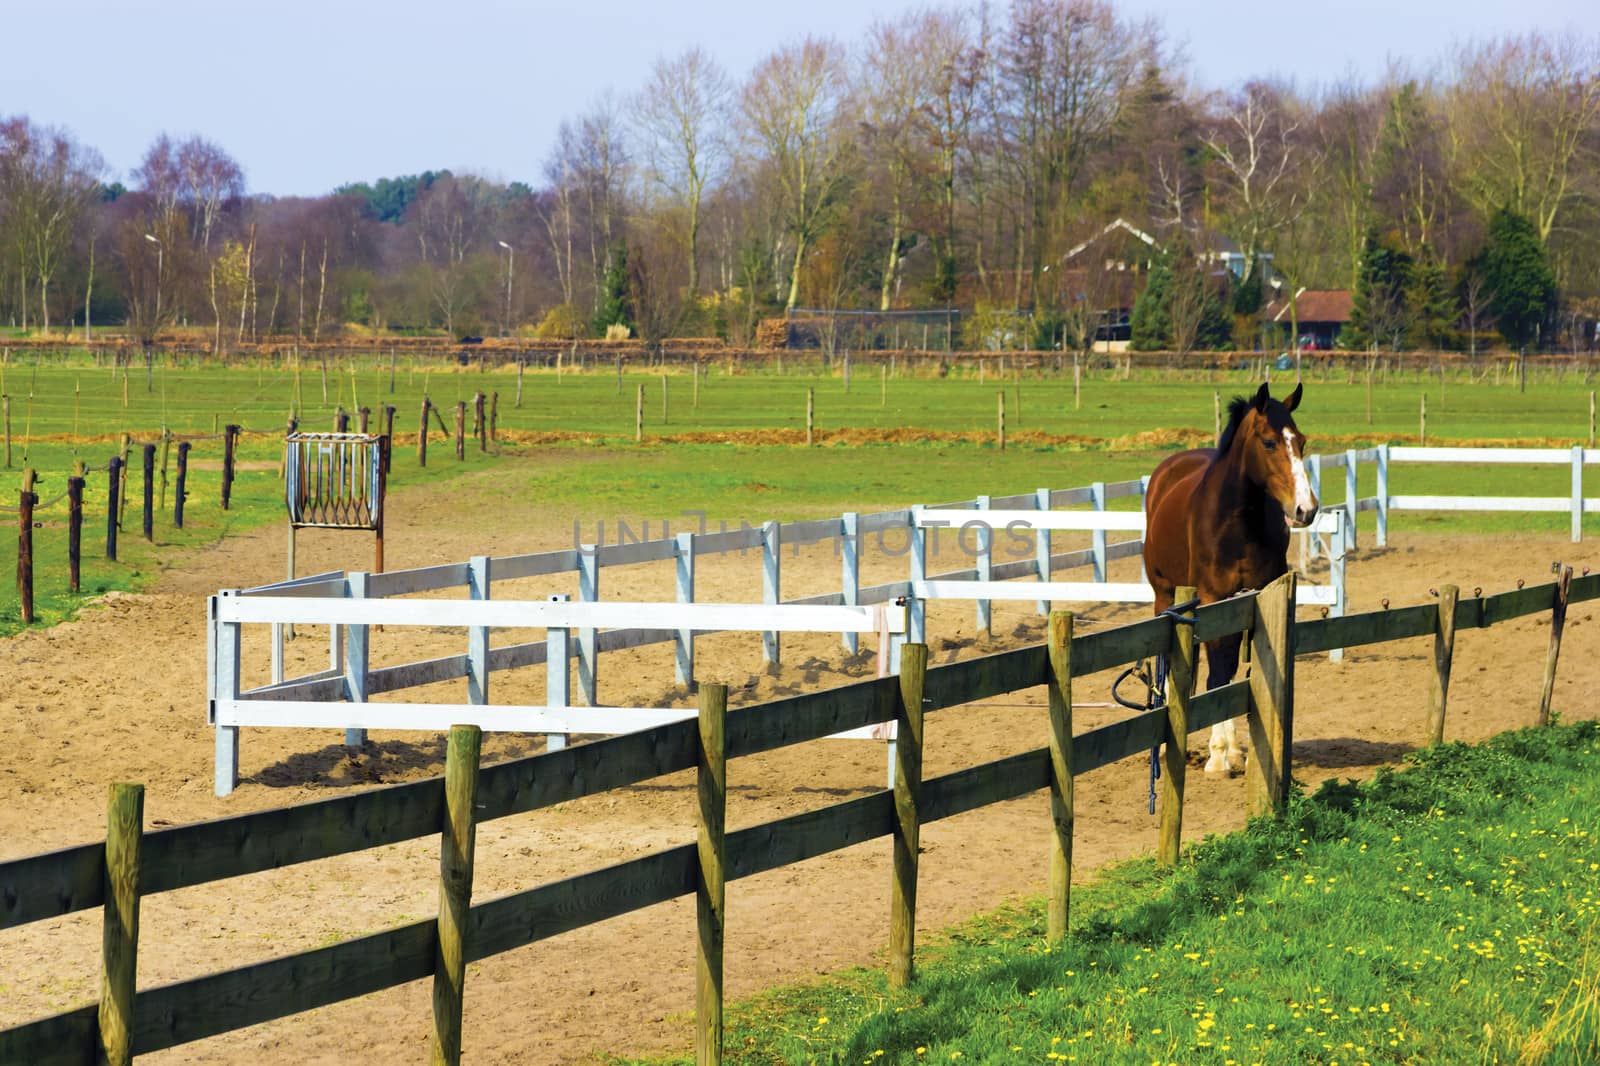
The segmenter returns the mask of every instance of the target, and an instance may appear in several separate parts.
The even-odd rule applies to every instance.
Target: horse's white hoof
[[[1231,774],[1231,769],[1226,758],[1219,753],[1211,755],[1205,765],[1204,772],[1208,774]]]

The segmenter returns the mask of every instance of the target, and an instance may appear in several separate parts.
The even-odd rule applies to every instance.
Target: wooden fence
[[[1294,715],[1294,656],[1428,635],[1435,639],[1435,680],[1418,740],[1436,742],[1443,731],[1455,632],[1552,611],[1551,649],[1546,664],[1545,719],[1567,602],[1600,598],[1600,574],[1573,579],[1568,568],[1557,583],[1463,600],[1447,585],[1436,603],[1295,623],[1293,574],[1256,593],[1200,608],[1189,623],[1166,617],[1076,636],[1069,613],[1052,615],[1049,642],[928,670],[923,646],[908,644],[898,675],[726,712],[726,689],[702,684],[699,718],[479,769],[475,729],[453,729],[445,778],[365,791],[322,801],[142,834],[140,786],[112,786],[108,840],[0,863],[0,929],[102,906],[106,915],[100,1001],[0,1032],[0,1063],[112,1063],[430,976],[434,977],[435,1058],[457,1061],[465,963],[694,892],[698,902],[697,1058],[721,1061],[721,946],[726,883],[868,840],[891,836],[895,855],[890,947],[891,980],[900,985],[912,977],[917,842],[920,825],[1044,789],[1052,790],[1050,936],[1065,935],[1072,859],[1073,777],[1166,743],[1160,857],[1175,860],[1183,809],[1183,756],[1189,732],[1247,713],[1254,745],[1246,784],[1252,811],[1274,811],[1287,795]],[[302,953],[151,989],[134,988],[141,896],[441,834],[441,915]],[[690,843],[469,906],[474,825],[689,769],[699,770],[700,838]],[[728,833],[724,831],[725,761],[884,721],[897,721],[901,733],[896,788]],[[1041,685],[1049,686],[1050,746],[930,779],[921,779],[922,714]],[[1074,736],[1071,718],[1072,680],[1156,654],[1170,654],[1174,665],[1171,705]],[[1255,666],[1249,678],[1191,697],[1195,643],[1240,630],[1248,632]]]

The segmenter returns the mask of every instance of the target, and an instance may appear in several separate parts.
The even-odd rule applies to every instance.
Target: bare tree
[[[1229,199],[1232,233],[1244,258],[1243,279],[1254,268],[1265,241],[1296,209],[1303,209],[1303,201],[1298,204],[1292,178],[1300,147],[1294,136],[1299,127],[1277,90],[1260,83],[1251,83],[1224,108],[1206,142],[1216,159],[1222,185]]]
[[[92,203],[105,165],[98,153],[77,143],[66,131],[33,125],[27,118],[18,118],[0,122],[0,201],[4,202],[6,225],[18,249],[20,262],[37,283],[41,327],[48,332],[50,324],[50,288]]]
[[[689,297],[694,298],[699,292],[699,252],[703,201],[707,187],[721,176],[726,164],[726,144],[719,134],[725,123],[732,90],[723,71],[707,53],[696,46],[673,59],[658,59],[644,89],[636,98],[633,107],[650,179],[667,194],[672,210],[684,213],[683,232]]]
[[[1569,34],[1554,38],[1535,33],[1461,47],[1457,54],[1449,104],[1451,147],[1460,170],[1462,192],[1484,217],[1505,205],[1533,220],[1543,241],[1548,242],[1563,212],[1571,208],[1578,175],[1597,166],[1595,135],[1600,131],[1600,37],[1583,38]]]
[[[849,98],[843,48],[833,40],[809,38],[771,54],[757,66],[743,92],[741,104],[747,139],[771,167],[781,193],[785,227],[795,244],[785,307],[792,310],[798,299],[801,269],[809,248],[827,227],[836,199],[848,176],[845,158],[851,143],[844,126]]]

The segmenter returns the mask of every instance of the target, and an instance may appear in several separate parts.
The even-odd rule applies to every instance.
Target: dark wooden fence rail
[[[1070,616],[1057,615],[1050,626],[1054,642],[934,668],[916,678],[921,656],[908,657],[901,675],[734,710],[720,737],[705,734],[693,719],[476,770],[476,822],[504,817],[722,760],[821,738],[838,731],[894,719],[921,736],[905,700],[920,688],[920,711],[938,710],[1041,685],[1070,694],[1070,680],[1180,647],[1173,621],[1165,617],[1075,637],[1064,647],[1058,634],[1070,632]],[[912,841],[919,825],[1052,787],[1066,804],[1056,823],[1071,825],[1070,789],[1063,790],[1047,747],[922,781],[911,795],[887,791],[723,834],[487,901],[453,914],[469,962],[705,888],[708,867],[730,882],[881,836]],[[437,834],[461,847],[461,826],[452,826],[443,778],[137,836],[74,847],[0,864],[0,929],[97,906],[121,907],[116,956],[108,936],[107,973],[137,944],[137,897]],[[127,1055],[151,1052],[438,974],[441,919],[419,921],[304,953],[137,992],[130,1016],[92,1004],[0,1032],[0,1062],[83,1063],[123,1047]],[[1421,636],[1453,639],[1453,632],[1558,609],[1561,583],[1472,598],[1275,627],[1262,621],[1262,593],[1196,611],[1194,641],[1248,629],[1273,667],[1186,701],[1184,719],[1191,732],[1244,713],[1281,750],[1263,753],[1286,775],[1292,724],[1292,656]],[[1073,777],[1174,740],[1174,720],[1159,709],[1068,738],[1064,761]],[[1600,598],[1600,574],[1569,580],[1566,602]],[[1163,800],[1163,839],[1174,835],[1182,804],[1181,785]],[[911,927],[915,900],[900,890],[893,925]],[[107,899],[107,886],[126,883],[131,852],[137,891]],[[901,981],[910,976],[909,940],[891,959]],[[1065,881],[1052,876],[1052,908],[1065,918]],[[720,1061],[720,1041],[697,1037],[702,1061]],[[1261,724],[1270,698],[1282,699],[1283,719]],[[1284,680],[1275,697],[1259,691],[1274,676]],[[1435,657],[1447,692],[1449,656]],[[123,1023],[131,1026],[125,1043],[111,1044]],[[717,848],[715,867],[706,865],[707,846]],[[1428,719],[1443,710],[1430,700]]]

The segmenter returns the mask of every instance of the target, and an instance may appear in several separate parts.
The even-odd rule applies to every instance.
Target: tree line
[[[445,170],[356,182],[315,198],[248,190],[242,165],[208,137],[160,137],[123,181],[70,131],[24,116],[0,118],[0,321],[31,331],[121,329],[145,341],[177,328],[205,332],[216,349],[270,337],[312,341],[368,330],[579,337],[626,331],[650,341],[693,334],[750,343],[760,321],[797,308],[893,311],[959,307],[970,323],[1009,322],[1004,329],[969,331],[968,342],[1083,347],[1104,327],[1107,311],[1152,290],[1141,318],[1168,345],[1247,343],[1251,315],[1304,289],[1352,289],[1356,299],[1345,342],[1367,346],[1592,345],[1600,299],[1600,37],[1532,33],[1458,45],[1423,72],[1397,65],[1373,83],[1339,80],[1313,88],[1257,79],[1229,92],[1203,90],[1157,20],[1132,20],[1102,0],[1015,0],[1007,7],[938,6],[879,23],[857,42],[814,36],[783,43],[737,80],[702,47],[660,58],[631,95],[608,93],[562,123],[538,176],[507,183]],[[1147,239],[1101,247],[1117,219]],[[1232,271],[1210,269],[1212,249],[1232,251]]]

